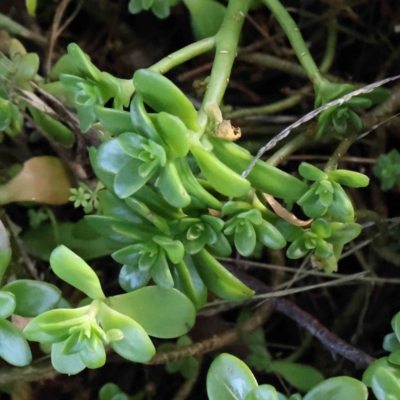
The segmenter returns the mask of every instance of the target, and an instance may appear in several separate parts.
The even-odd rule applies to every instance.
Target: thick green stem
[[[318,85],[323,79],[316,64],[313,59],[296,24],[279,0],[261,0],[268,7],[275,17],[286,34],[300,62],[306,71],[307,75],[314,85]]]
[[[169,55],[152,66],[149,69],[163,74],[175,67],[197,56],[214,49],[216,42],[216,37],[211,37],[199,41],[185,47]]]
[[[209,84],[204,97],[202,106],[198,115],[199,124],[204,129],[207,122],[207,117],[206,108],[208,104],[214,104],[219,105],[222,99],[228,84],[233,63],[236,56],[239,38],[244,21],[252,0],[230,0],[225,17],[219,30],[215,37],[216,41],[216,53],[210,79]]]
[[[309,138],[309,134],[306,132],[302,132],[304,133],[299,134],[283,146],[270,157],[266,162],[271,165],[277,166],[285,159],[301,147]]]

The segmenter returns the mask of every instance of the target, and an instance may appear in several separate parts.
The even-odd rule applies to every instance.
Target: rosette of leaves
[[[319,218],[326,214],[339,222],[349,222],[354,220],[354,210],[351,202],[341,185],[355,188],[364,187],[369,184],[369,178],[363,174],[352,171],[339,169],[326,173],[314,166],[303,161],[299,167],[299,173],[306,179],[314,182],[309,189],[297,202],[302,208],[305,214],[311,218]]]
[[[126,80],[114,77],[108,73],[102,72],[91,62],[89,57],[83,52],[77,44],[71,43],[68,47],[68,53],[60,58],[50,73],[51,79],[59,79],[65,89],[64,98],[73,100],[73,106],[76,108],[82,132],[87,132],[94,121],[98,120],[94,111],[95,105],[103,105],[111,99],[113,99],[113,107],[119,110],[129,105],[130,98],[134,90],[132,79]],[[58,94],[56,89],[60,90],[58,85],[52,84],[45,85],[45,89],[51,93]]]
[[[165,365],[167,372],[172,374],[179,372],[184,378],[188,380],[194,378],[197,374],[199,370],[200,366],[200,361],[199,357],[186,357],[179,360],[170,362]],[[184,335],[177,340],[176,344],[170,343],[165,343],[158,347],[158,351],[170,351],[178,348],[183,346],[187,346],[193,343],[190,337],[186,335]]]
[[[288,398],[277,391],[273,386],[264,384],[259,386],[254,376],[246,364],[234,356],[227,354],[222,354],[215,359],[211,365],[207,375],[207,392],[209,400],[302,400],[331,400],[344,399],[367,400],[368,396],[368,391],[366,386],[361,382],[355,379],[343,376],[328,379],[318,384],[303,397],[299,394],[292,395]]]
[[[170,288],[174,287],[174,281],[170,271],[169,263],[176,264],[182,261],[184,254],[184,247],[182,243],[167,236],[156,235],[149,241],[128,246],[112,254],[112,256],[116,261],[129,267],[130,270],[135,270],[141,277],[145,286],[151,277],[157,285],[166,288]]]
[[[146,11],[151,9],[155,16],[161,19],[167,18],[170,14],[170,7],[177,5],[182,0],[130,0],[128,7],[129,12],[133,14],[137,14],[142,11]]]
[[[371,388],[377,400],[394,400],[400,398],[400,368],[398,364],[390,362],[388,357],[383,357],[372,363],[365,371],[362,378],[363,383],[367,386]]]
[[[392,149],[389,153],[380,155],[373,169],[374,174],[380,179],[381,183],[381,189],[386,191],[392,189],[396,185],[400,185],[400,153],[396,149]]]
[[[234,235],[234,243],[237,250],[242,256],[248,256],[252,254],[255,248],[257,241],[267,247],[274,249],[281,249],[286,245],[286,241],[280,232],[270,223],[263,219],[260,211],[252,207],[249,203],[228,201],[223,207],[222,212],[230,217],[226,222],[224,228],[224,234],[228,236]]]
[[[358,236],[361,231],[361,226],[353,222],[342,223],[336,222],[330,222],[323,218],[318,218],[312,223],[310,228],[303,230],[302,234],[294,240],[288,248],[286,252],[287,257],[291,259],[297,259],[303,257],[312,250],[314,258],[314,263],[318,266],[322,268],[327,272],[332,272],[337,270],[337,263],[344,245]]]
[[[222,257],[226,257],[230,255],[232,250],[230,245],[223,232],[222,232],[225,222],[220,218],[208,214],[206,215],[202,215],[198,218],[185,217],[176,222],[175,229],[178,233],[178,236],[188,254],[192,255],[197,253],[205,247],[214,255]]]
[[[182,211],[171,206],[158,194],[145,186],[133,196],[123,200],[119,199],[109,191],[103,190],[98,193],[102,215],[89,215],[84,218],[93,230],[111,241],[119,250],[112,254],[115,259],[124,264],[119,274],[119,282],[123,289],[130,292],[146,285],[154,273],[159,284],[168,286],[172,285],[189,297],[197,309],[201,308],[207,300],[207,288],[217,295],[227,300],[238,301],[252,296],[254,292],[238,280],[203,247],[198,253],[191,255],[187,254],[182,258],[185,248],[179,240],[181,235],[176,231],[179,220],[185,216]],[[163,262],[159,265],[155,263],[161,253]]]
[[[166,338],[180,336],[188,331],[194,322],[195,311],[191,302],[183,295],[174,289],[164,290],[157,287],[149,287],[133,293],[106,298],[103,292],[97,275],[81,258],[64,246],[59,246],[53,252],[50,259],[52,269],[59,277],[83,292],[91,299],[88,305],[74,309],[57,309],[46,312],[33,319],[24,329],[23,334],[28,340],[52,344],[51,353],[53,368],[62,373],[75,374],[86,368],[98,368],[104,365],[106,356],[104,346],[108,345],[116,352],[128,360],[138,362],[146,362],[154,355],[155,349],[148,335]],[[164,320],[167,314],[174,322]],[[174,311],[179,310],[178,315],[170,315]],[[142,307],[146,303],[146,312]]]
[[[390,92],[382,88],[376,88],[371,92],[358,95],[353,97],[342,104],[335,105],[324,111],[320,115],[318,119],[319,128],[316,135],[316,139],[320,138],[329,125],[333,125],[334,130],[337,134],[341,135],[349,131],[358,132],[362,130],[362,122],[355,110],[362,108],[369,108],[374,105],[379,104],[386,100],[389,96]],[[333,83],[324,78],[322,78],[315,83],[315,108],[341,97],[355,90],[354,85],[349,84]]]

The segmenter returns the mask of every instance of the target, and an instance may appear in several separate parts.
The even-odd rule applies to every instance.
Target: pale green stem
[[[337,28],[338,24],[336,19],[334,19],[329,22],[328,27],[328,32],[326,48],[325,54],[323,59],[320,65],[320,70],[322,74],[325,74],[330,68],[333,62],[335,55],[336,46],[337,40]]]
[[[304,94],[297,94],[287,98],[283,100],[278,101],[274,103],[262,106],[249,108],[245,108],[233,111],[224,116],[226,119],[241,118],[256,115],[265,115],[280,112],[287,109],[291,108],[298,104],[304,98]]]
[[[237,54],[237,50],[240,33],[244,22],[245,17],[253,0],[230,0],[225,17],[219,30],[215,37],[216,41],[216,53],[209,83],[203,101],[202,106],[198,114],[198,122],[204,131],[208,118],[205,109],[209,103],[219,105],[223,97],[228,84],[234,60]]]
[[[339,161],[347,152],[350,147],[354,142],[357,138],[357,135],[353,134],[350,134],[349,136],[343,139],[328,161],[324,169],[324,172],[328,173],[336,169]]]
[[[159,73],[164,74],[173,68],[197,56],[212,50],[214,49],[216,42],[216,37],[211,37],[199,41],[185,47],[169,55],[158,62],[148,69],[155,71]]]
[[[0,29],[4,29],[12,35],[17,36],[21,36],[27,39],[29,39],[41,46],[46,46],[48,42],[46,38],[41,35],[31,31],[26,28],[3,14],[0,13]]]
[[[306,72],[310,80],[312,81],[314,85],[318,86],[323,79],[316,64],[315,63],[306,45],[298,27],[283,5],[281,4],[279,0],[261,0],[268,7],[275,17],[286,34],[299,60]]]
[[[309,134],[306,132],[302,132],[304,133],[299,134],[283,146],[270,157],[266,162],[271,165],[277,166],[285,159],[304,145],[309,138]]]
[[[296,63],[286,60],[280,58],[272,55],[254,52],[255,53],[247,53],[239,56],[241,61],[264,66],[264,67],[277,70],[302,78],[307,78],[308,76],[306,72],[302,66]],[[325,78],[332,82],[341,83],[345,83],[346,80],[336,76],[329,74],[322,74]]]

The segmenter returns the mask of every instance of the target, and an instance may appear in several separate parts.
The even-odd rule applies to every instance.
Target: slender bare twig
[[[360,368],[365,368],[376,360],[361,350],[350,345],[346,342],[338,337],[330,331],[314,317],[303,310],[295,304],[285,298],[279,297],[272,297],[267,299],[265,304],[270,304],[279,312],[287,316],[309,332],[313,336],[319,340],[331,353],[339,355],[353,362]],[[270,291],[269,287],[256,278],[240,270],[233,265],[228,265],[228,269],[247,285],[258,293],[265,293]]]

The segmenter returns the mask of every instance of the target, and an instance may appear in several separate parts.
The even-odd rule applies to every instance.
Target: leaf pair
[[[176,230],[178,231],[178,235],[188,254],[195,254],[197,253],[206,246],[213,254],[222,257],[226,257],[230,255],[232,250],[230,245],[222,231],[225,222],[221,219],[207,214],[208,215],[202,215],[198,218],[183,218],[176,223]]]
[[[329,223],[327,219],[317,218],[312,224],[310,229],[303,230],[302,234],[294,240],[287,250],[286,254],[288,258],[295,259],[300,258],[312,251],[317,260],[332,259],[333,265],[329,264],[324,268],[327,272],[331,272],[337,269],[336,263],[344,244],[348,243],[359,235],[361,231],[361,225],[351,222],[344,223],[334,222]]]
[[[176,264],[182,261],[184,254],[184,249],[183,245],[180,241],[174,240],[166,236],[156,235],[151,241],[132,245],[124,248],[112,254],[113,258],[118,262],[124,265],[123,277],[120,276],[120,283],[125,285],[121,287],[132,290],[132,287],[126,287],[123,280],[127,278],[130,273],[136,277],[135,281],[140,282],[142,286],[146,285],[152,277],[156,284],[162,287],[170,289],[174,287],[174,281],[170,271],[169,263]],[[129,279],[133,279],[131,276]]]
[[[267,247],[274,249],[281,249],[286,245],[286,241],[280,232],[270,223],[262,218],[261,212],[257,209],[253,208],[249,203],[242,203],[244,211],[237,213],[237,209],[240,208],[238,203],[236,205],[232,202],[227,202],[221,210],[226,214],[235,214],[225,223],[224,232],[225,235],[234,235],[234,241],[236,248],[241,255],[248,256],[252,254],[258,241]]]

